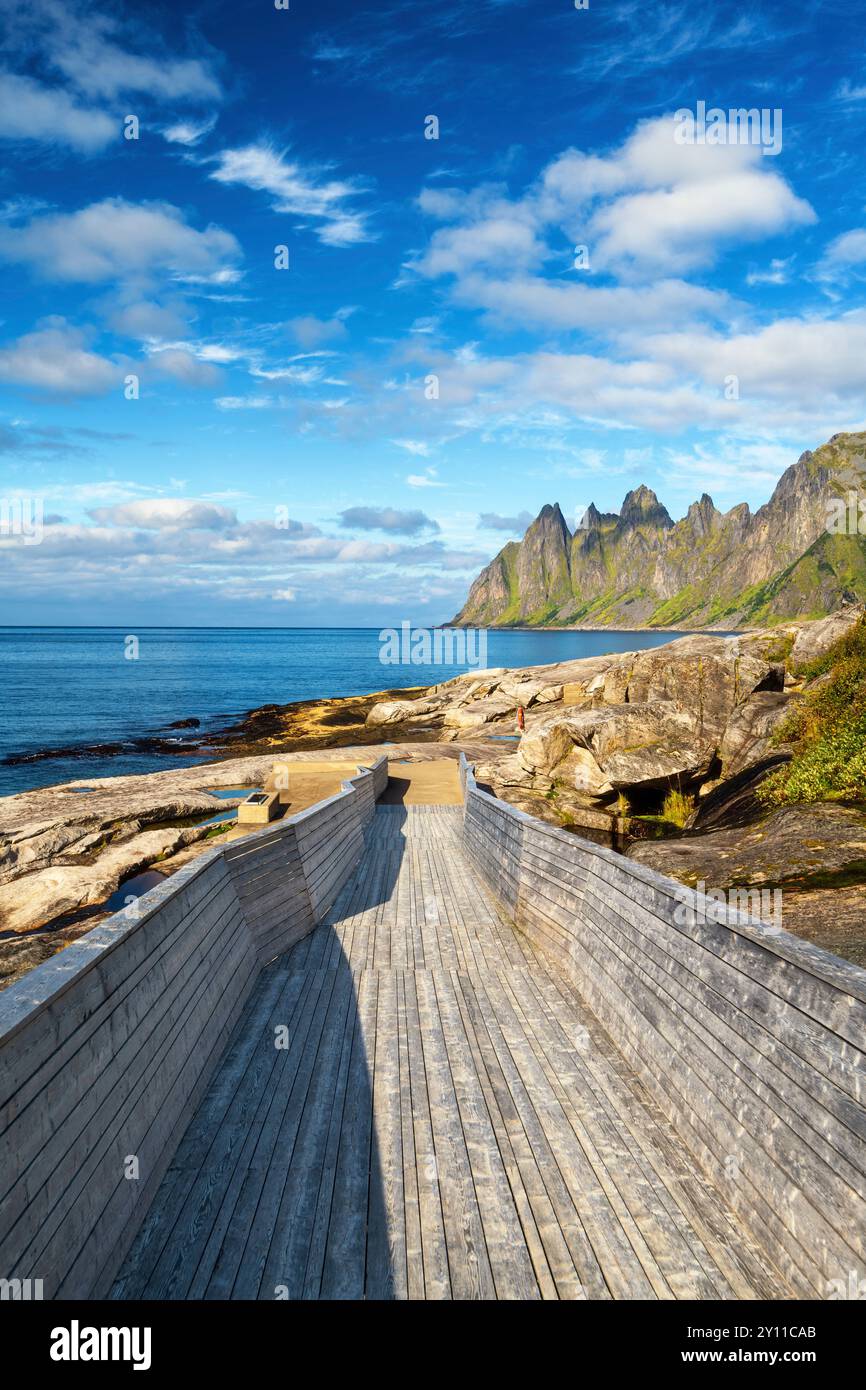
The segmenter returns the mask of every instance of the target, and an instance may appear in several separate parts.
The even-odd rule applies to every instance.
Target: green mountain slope
[[[510,542],[479,575],[453,624],[480,626],[583,625],[589,627],[705,627],[734,628],[823,615],[852,599],[866,599],[866,433],[838,434],[820,448],[806,453],[784,473],[768,502],[753,514],[745,503],[721,514],[706,494],[675,524],[652,490],[642,486],[626,495],[620,513],[601,514],[592,505],[572,535],[558,505],[545,505],[520,542]],[[860,520],[857,505],[862,500],[864,515]]]

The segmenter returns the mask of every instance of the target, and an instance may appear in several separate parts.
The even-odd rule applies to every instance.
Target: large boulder
[[[480,668],[465,672],[429,688],[428,696],[444,696],[449,701],[455,701],[465,697],[474,687],[478,693],[488,694],[495,690],[501,678],[510,674],[509,668]]]
[[[699,738],[719,739],[734,709],[748,698],[754,690],[773,678],[770,663],[740,652],[737,640],[695,634],[665,646],[646,650],[619,661],[606,673],[603,694],[604,702],[610,704],[650,704],[665,702],[688,710],[693,730]]]
[[[422,699],[418,700],[403,700],[385,701],[375,704],[369,712],[366,719],[367,726],[374,727],[400,724],[419,719],[428,719],[441,711],[443,701],[436,699]]]
[[[713,762],[714,752],[712,744],[697,744],[687,739],[663,738],[656,742],[631,749],[625,748],[605,758],[603,763],[606,776],[614,790],[642,787],[648,789],[661,789],[676,781],[690,782],[706,776]]]
[[[551,776],[557,767],[570,753],[574,744],[569,717],[559,714],[535,723],[523,735],[518,746],[517,760],[528,773]]]
[[[804,624],[799,630],[793,644],[790,655],[790,664],[793,670],[799,671],[822,656],[864,617],[864,606],[860,604],[851,604],[825,618]]]
[[[514,676],[501,680],[496,693],[514,699],[515,705],[521,705],[527,709],[538,703],[548,703],[562,700],[563,684],[547,683],[527,676],[519,672]]]
[[[726,726],[719,748],[719,754],[722,764],[722,775],[726,778],[733,776],[752,765],[766,760],[774,751],[773,737],[788,713],[791,697],[777,691],[757,691],[734,710]]]
[[[614,787],[606,774],[601,768],[590,750],[575,746],[557,769],[557,775],[570,783],[578,793],[596,799],[602,799],[614,792]]]
[[[528,771],[551,779],[576,778],[576,787],[601,797],[616,789],[640,785],[650,787],[661,786],[678,777],[695,778],[705,774],[713,759],[716,744],[696,734],[692,712],[673,703],[660,701],[653,704],[600,705],[566,710],[533,725],[522,737],[517,752],[518,761]],[[578,759],[575,750],[582,750],[589,756]]]
[[[517,710],[514,698],[498,694],[474,701],[469,704],[449,708],[445,711],[443,723],[446,729],[460,729],[476,727],[504,718]]]

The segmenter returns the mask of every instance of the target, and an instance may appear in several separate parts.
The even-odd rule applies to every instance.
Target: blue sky
[[[571,521],[589,502],[616,511],[626,491],[645,481],[677,517],[705,490],[720,508],[765,502],[782,469],[837,430],[866,427],[865,17],[847,3],[704,6],[607,0],[488,0],[369,4],[292,0],[288,12],[262,3],[108,6],[0,2],[6,32],[0,76],[0,497],[7,508],[37,498],[46,520],[40,545],[0,536],[3,623],[383,624],[443,621],[457,609],[475,572],[548,501],[558,500]],[[678,141],[674,113],[706,107],[781,110],[782,149]],[[126,117],[137,117],[139,139],[124,139]],[[275,268],[277,246],[288,247],[289,269]]]

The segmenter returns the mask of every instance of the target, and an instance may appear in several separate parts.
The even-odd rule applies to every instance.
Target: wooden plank
[[[375,1036],[375,1055],[372,1061],[373,1113],[368,1217],[368,1241],[365,1295],[368,1299],[406,1299],[409,1294],[405,1205],[403,1186],[403,1127],[396,971],[378,973],[378,1001]]]
[[[456,1299],[492,1299],[496,1292],[468,1154],[442,1031],[432,972],[416,972],[414,980],[425,1065],[435,1152],[436,1176],[441,1199],[453,1294]]]
[[[379,976],[374,971],[365,971],[359,976],[357,988],[358,1000],[343,1116],[321,1277],[315,1297],[342,1300],[363,1298],[365,1286],[368,1205],[370,1198],[372,1125],[372,1094],[368,1049],[374,1056],[375,1022]],[[374,1194],[374,1200],[381,1200],[380,1194]]]
[[[425,1298],[436,1300],[453,1297],[442,1201],[434,1142],[431,1108],[415,984],[420,972],[406,972],[403,977],[407,1043],[411,1091],[411,1111],[414,1122],[414,1148],[423,1258]]]

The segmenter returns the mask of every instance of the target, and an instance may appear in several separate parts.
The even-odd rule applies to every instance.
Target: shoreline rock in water
[[[800,870],[784,876],[772,866],[792,851],[791,820],[762,814],[753,794],[760,780],[791,755],[773,736],[804,687],[803,669],[861,619],[864,609],[852,605],[825,619],[726,637],[695,633],[657,648],[523,668],[474,670],[433,687],[260,708],[200,745],[214,760],[148,774],[91,779],[0,798],[0,977],[13,978],[101,920],[108,897],[132,875],[152,868],[169,874],[224,831],[202,824],[268,778],[276,760],[368,759],[374,747],[400,759],[456,758],[462,749],[473,762],[480,785],[534,815],[615,848],[689,883],[701,878],[720,887],[746,827],[762,821],[752,840],[755,882],[790,878],[789,888],[809,898],[810,928],[821,936],[821,886],[811,859],[792,858]],[[855,899],[866,890],[866,821],[859,809],[834,817],[834,883]],[[798,841],[822,843],[829,822],[819,808],[803,807],[797,825]],[[695,806],[679,829],[662,815],[663,800],[673,787]],[[857,952],[864,933],[851,929],[842,945]],[[525,729],[516,734],[517,708],[525,710]],[[229,788],[239,794],[226,800],[211,793]]]

